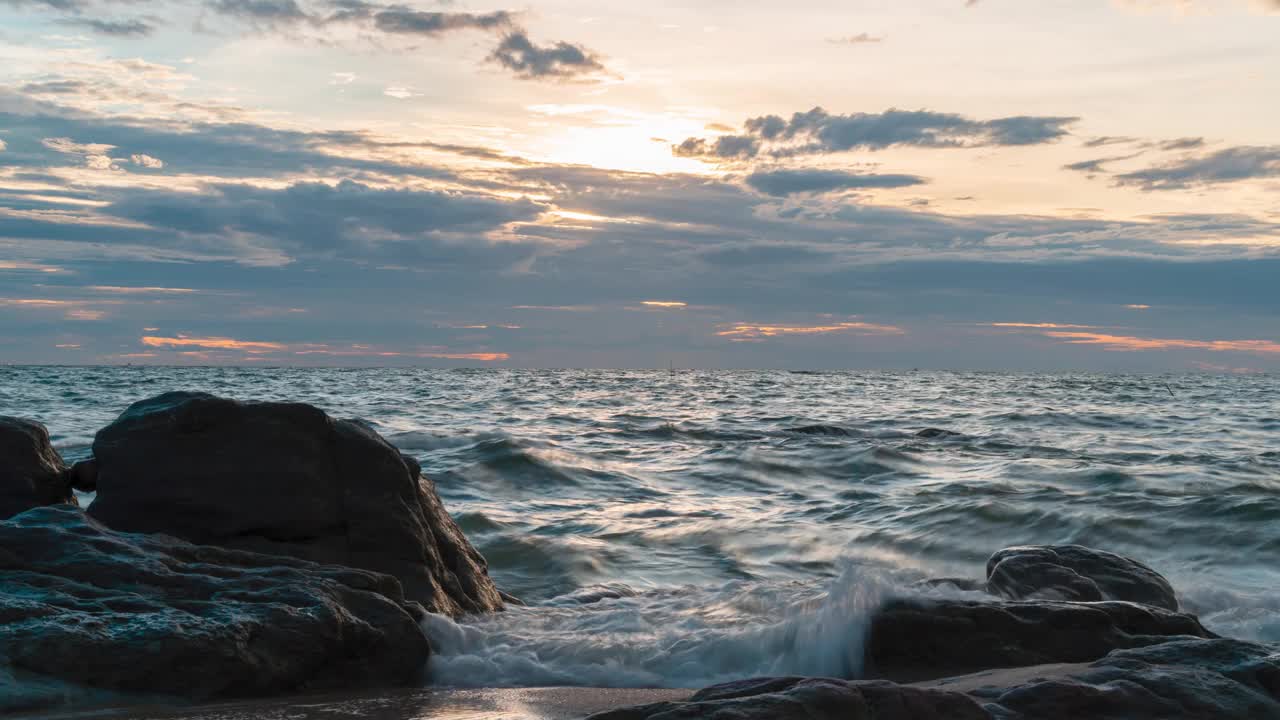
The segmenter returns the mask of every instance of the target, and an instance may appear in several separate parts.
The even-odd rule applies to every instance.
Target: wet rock
[[[200,393],[174,392],[132,404],[115,422],[98,432],[94,442],[97,495],[89,513],[112,528],[129,532],[166,533],[197,543],[276,554],[376,571],[399,578],[407,596],[435,612],[456,615],[501,609],[502,601],[482,557],[467,541],[415,461],[403,455],[371,429],[357,421],[334,420],[315,407],[299,403],[239,402]]]
[[[97,486],[97,460],[90,459],[76,462],[67,473],[68,480],[71,487],[82,492],[96,492]]]
[[[66,465],[52,445],[46,428],[40,423],[14,417],[0,416],[0,521],[35,507],[62,503],[77,504],[68,486]]]
[[[908,682],[966,674],[988,669],[1059,663],[1093,662],[1115,649],[1146,646],[1180,636],[1215,637],[1192,616],[1138,604],[1121,602],[1079,603],[1045,601],[1033,602],[980,602],[957,600],[894,600],[873,615],[865,651],[865,663],[872,676]]]
[[[1179,606],[1174,590],[1165,578],[1146,565],[1120,555],[1075,545],[1013,547],[996,552],[987,563],[988,588],[990,592],[1011,599],[1043,598],[1081,601],[1116,600],[1136,602],[1176,611]]]
[[[1280,653],[1274,648],[1233,640],[1215,639],[1174,641],[1138,649],[1116,651],[1082,671],[1006,689],[992,688],[976,693],[996,703],[1009,717],[1030,720],[1077,720],[1081,718],[1110,718],[1129,720],[1248,720],[1280,717]]]
[[[596,714],[590,720],[794,719],[801,720],[961,720],[969,719],[1018,720],[1259,720],[1280,717],[1280,655],[1275,648],[1233,640],[1184,638],[1135,649],[1118,650],[1091,664],[1049,665],[990,672],[978,677],[959,677],[929,684],[903,685],[882,681],[849,681],[792,677],[755,679],[712,687],[694,694],[687,702],[662,702]]]
[[[600,713],[592,716],[590,720],[960,720],[989,720],[993,717],[974,699],[964,694],[874,681],[865,682],[820,678],[775,678],[743,681],[709,688],[698,693],[685,702],[666,702]]]
[[[0,649],[0,712],[49,706],[54,704],[157,697],[195,701],[307,691],[390,686],[418,681],[429,654],[429,644],[418,623],[424,609],[404,599],[399,583],[388,575],[188,543],[168,536],[119,533],[107,528],[76,508],[64,505],[32,509],[0,524]]]

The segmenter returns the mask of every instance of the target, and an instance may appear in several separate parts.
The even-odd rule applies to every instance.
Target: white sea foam
[[[850,566],[823,591],[816,585],[734,582],[712,589],[690,587],[640,592],[626,597],[614,587],[607,598],[585,605],[577,601],[582,595],[457,623],[441,616],[431,616],[423,623],[436,651],[430,665],[431,682],[451,687],[574,685],[618,687],[697,687],[752,676],[804,675],[856,677],[861,671],[865,631],[871,614],[892,590],[892,583],[879,571]]]

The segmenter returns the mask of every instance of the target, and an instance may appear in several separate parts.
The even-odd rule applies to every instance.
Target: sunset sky
[[[507,5],[476,1],[257,0],[0,0],[0,362],[585,367],[977,368],[1280,371],[1280,0],[834,0],[611,3],[559,0]]]

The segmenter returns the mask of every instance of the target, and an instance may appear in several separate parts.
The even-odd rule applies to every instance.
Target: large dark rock
[[[987,563],[988,588],[990,592],[1012,599],[1042,598],[1078,601],[1118,600],[1136,602],[1176,611],[1179,607],[1173,588],[1163,576],[1144,564],[1122,556],[1076,545],[1012,547],[995,553]]]
[[[387,573],[401,580],[407,596],[434,612],[456,615],[501,609],[503,603],[487,572],[487,565],[450,517],[430,481],[420,476],[420,467],[360,422],[334,420],[315,407],[296,403],[238,402],[201,393],[173,392],[136,403],[94,438],[97,496],[88,512],[110,527],[129,532],[166,533],[194,542],[296,557]]]
[[[64,503],[75,504],[76,500],[70,489],[66,465],[52,445],[46,428],[41,423],[0,415],[0,521],[35,507]]]
[[[959,693],[911,687],[885,682],[862,682],[820,678],[792,678],[750,680],[712,687],[697,693],[685,702],[665,702],[593,714],[590,720],[936,720],[990,720],[992,716],[973,698]]]
[[[1118,650],[1090,665],[1051,665],[949,679],[944,683],[911,686],[882,682],[794,678],[762,678],[704,689],[685,702],[662,702],[592,715],[591,720],[776,720],[1138,720],[1269,720],[1280,716],[1280,655],[1275,648],[1226,639],[1179,639],[1137,649]]]
[[[1086,669],[1006,689],[991,688],[977,693],[995,702],[1009,717],[1030,720],[1077,720],[1084,718],[1103,720],[1256,720],[1280,718],[1280,655],[1276,649],[1235,640],[1219,639],[1174,641],[1139,649],[1117,651]]]
[[[59,506],[34,509],[0,523],[0,682],[0,712],[143,696],[199,700],[413,683],[420,679],[430,648],[418,623],[425,611],[415,603],[406,602],[396,579],[376,573],[187,543],[167,536],[120,533],[106,528],[75,507]]]
[[[1027,602],[999,602],[896,600],[881,608],[872,618],[865,651],[865,665],[871,675],[901,681],[916,681],[971,673],[986,669],[1017,667],[1050,663],[1093,662],[1115,649],[1145,646],[1179,636],[1215,637],[1192,616],[1132,603],[1118,602],[1080,603],[1049,601]]]

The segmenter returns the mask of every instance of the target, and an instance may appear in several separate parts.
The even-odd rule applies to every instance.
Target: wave
[[[852,678],[860,676],[866,627],[873,612],[893,591],[890,579],[869,568],[849,567],[823,592],[796,584],[731,583],[712,589],[688,587],[634,593],[601,593],[582,603],[577,593],[533,607],[517,608],[460,624],[440,615],[423,620],[434,650],[428,673],[433,684],[462,687],[568,686],[695,688],[750,676],[808,675]]]

